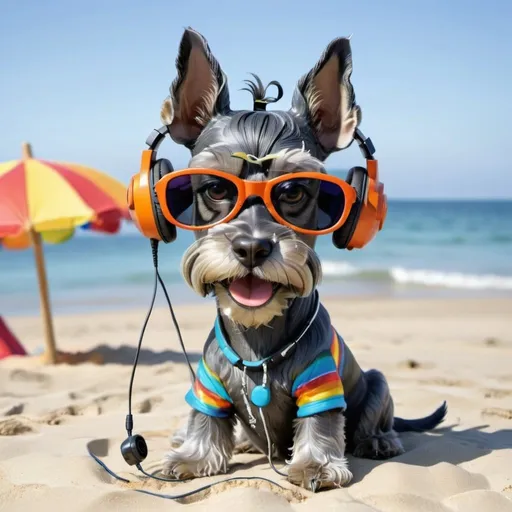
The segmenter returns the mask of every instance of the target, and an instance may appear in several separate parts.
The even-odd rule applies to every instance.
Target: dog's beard
[[[275,245],[271,254],[261,266],[256,267],[250,271],[238,261],[232,251],[231,241],[241,230],[233,224],[221,224],[211,229],[206,236],[195,241],[184,254],[182,262],[183,275],[190,287],[203,297],[213,292],[216,297],[219,308],[233,321],[245,327],[257,327],[268,324],[275,316],[281,316],[292,298],[309,296],[321,280],[321,264],[315,252],[289,229],[278,226],[272,238]],[[225,284],[243,278],[250,274],[278,286],[277,290],[266,304],[258,307],[249,307],[238,304],[231,296]]]

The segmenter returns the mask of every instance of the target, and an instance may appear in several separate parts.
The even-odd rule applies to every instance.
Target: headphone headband
[[[374,160],[373,156],[376,151],[373,143],[369,137],[367,139],[364,135],[359,129],[356,129],[354,135],[354,140],[356,140],[359,146],[361,152],[363,156],[366,160]]]
[[[358,144],[363,157],[367,160],[373,160],[376,150],[372,141],[369,137],[365,137],[360,129],[355,129],[354,138]],[[164,137],[170,133],[166,124],[158,129],[153,129],[152,131],[146,140],[146,145],[148,145],[150,150],[157,150],[164,139]]]
[[[354,139],[358,144],[360,150],[363,156],[367,160],[374,160],[373,156],[376,151],[375,147],[372,141],[369,137],[365,137],[360,129],[356,129],[354,135]],[[148,145],[150,150],[157,151],[164,138],[170,133],[166,124],[158,129],[153,129],[152,131],[146,140],[146,145]]]
[[[149,150],[156,151],[164,139],[169,132],[166,124],[158,129],[153,129],[152,131],[146,140],[146,144],[149,146]]]

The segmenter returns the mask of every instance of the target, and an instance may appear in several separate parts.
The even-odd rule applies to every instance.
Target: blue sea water
[[[391,200],[386,225],[370,245],[362,250],[340,251],[333,246],[329,235],[318,238],[317,250],[323,262],[324,280],[321,286],[322,295],[432,296],[512,295],[512,201],[407,201]],[[83,232],[64,244],[44,246],[53,310],[58,313],[119,308],[148,305],[151,297],[153,274],[149,242],[130,226],[118,236],[95,235]],[[0,250],[0,315],[37,314],[39,306],[37,279],[32,251],[14,251]],[[180,272],[180,262],[184,251],[193,239],[191,232],[180,231],[176,243],[160,246],[160,261],[161,273],[175,303],[201,300],[185,285]],[[156,303],[164,304],[161,292]]]

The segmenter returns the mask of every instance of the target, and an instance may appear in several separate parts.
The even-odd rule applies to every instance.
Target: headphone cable
[[[164,292],[179,339],[184,354],[191,374],[192,382],[195,380],[195,374],[193,370],[185,348],[179,326],[173,310],[172,305],[165,286],[158,270],[158,241],[151,238],[151,244],[155,273],[151,303],[143,323],[138,342],[129,384],[128,409],[128,413],[126,419],[126,429],[129,436],[133,434],[132,396],[136,367],[138,363],[143,337],[153,309],[156,297],[158,283],[160,283]],[[177,500],[185,498],[212,488],[217,485],[234,481],[251,481],[255,480],[264,481],[285,491],[285,488],[273,481],[264,477],[231,477],[211,483],[194,490],[177,495],[170,495],[158,493],[142,489],[133,489],[137,492],[167,499]],[[112,470],[97,456],[92,451],[88,442],[87,447],[88,454],[110,475],[117,480],[126,483],[130,483],[129,480],[118,475]],[[135,467],[145,476],[159,481],[173,483],[181,483],[191,479],[169,479],[156,476],[145,471],[139,462]],[[276,469],[271,461],[271,454],[269,460],[273,469],[280,475],[287,476]],[[270,442],[267,432],[267,440]]]
[[[147,313],[140,333],[137,347],[129,383],[128,396],[128,414],[126,418],[126,429],[130,437],[132,435],[133,427],[132,404],[132,396],[133,386],[136,369],[138,363],[142,341],[149,320],[152,312],[157,292],[157,273],[155,273],[152,296],[151,300],[150,307]]]
[[[191,381],[193,385],[196,377],[190,361],[186,350],[184,344],[179,326],[167,291],[164,283],[157,268],[155,268],[156,275],[164,293],[170,312],[177,334],[184,355],[191,375]]]
[[[177,500],[185,498],[212,488],[218,485],[236,481],[263,481],[275,486],[282,490],[286,490],[283,486],[271,480],[264,477],[249,476],[247,477],[232,477],[219,480],[206,485],[199,488],[176,495],[171,495],[149,491],[144,489],[131,489],[137,492],[167,499]],[[130,480],[120,476],[112,470],[98,457],[91,451],[90,444],[88,442],[87,447],[89,455],[110,475],[117,480],[127,484],[131,483]],[[193,479],[184,480],[160,478],[156,476],[146,472],[140,468],[137,468],[147,477],[166,482],[174,482],[178,483],[187,481]]]
[[[181,333],[167,292],[158,271],[158,241],[151,239],[151,244],[153,260],[155,271],[152,295],[150,306],[148,310],[140,333],[137,347],[129,383],[128,398],[128,413],[126,417],[126,429],[128,436],[132,436],[133,430],[132,397],[133,393],[133,387],[136,369],[140,354],[141,346],[145,331],[153,310],[156,298],[158,282],[162,285],[180,341],[182,345],[187,362],[194,380],[195,376],[183,344]],[[145,471],[140,463],[135,465],[139,471],[148,477],[167,482],[182,482],[186,480],[174,479],[166,479],[150,474]],[[111,475],[123,481],[125,480],[116,475],[101,461],[89,450],[89,454]]]

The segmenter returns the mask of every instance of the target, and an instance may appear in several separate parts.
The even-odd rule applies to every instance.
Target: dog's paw
[[[169,454],[166,459],[164,463],[163,468],[161,472],[164,476],[171,478],[178,479],[186,479],[191,478],[196,476],[200,476],[197,465],[196,463],[190,463],[190,461],[176,460]]]
[[[302,487],[313,492],[323,489],[335,488],[344,486],[350,483],[353,476],[346,462],[339,464],[335,464],[331,462],[325,465],[309,464],[310,465],[296,464],[292,464],[288,466],[288,480],[294,484]]]
[[[171,450],[166,456],[163,465],[162,474],[166,476],[178,479],[186,479],[196,477],[212,476],[221,473],[227,473],[227,461],[222,457],[218,456],[208,455],[200,459],[189,458],[186,453],[183,453],[179,450]]]
[[[372,459],[377,460],[384,460],[403,454],[405,451],[397,433],[392,431],[384,434],[371,436],[358,441],[353,451],[355,457]]]

